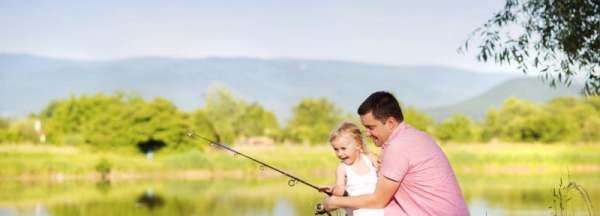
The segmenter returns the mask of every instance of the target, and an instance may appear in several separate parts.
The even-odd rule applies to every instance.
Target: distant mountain
[[[546,102],[553,98],[560,96],[575,96],[579,95],[579,90],[583,87],[578,84],[568,87],[559,85],[555,88],[550,87],[539,79],[531,77],[522,77],[505,81],[480,95],[475,97],[452,105],[426,109],[423,110],[437,120],[440,121],[455,114],[463,114],[471,117],[479,121],[483,120],[488,109],[494,107],[499,108],[505,100],[511,97],[515,97],[534,102]]]
[[[162,97],[167,98],[186,111],[194,110],[202,106],[202,97],[211,83],[221,83],[227,86],[237,95],[249,101],[256,101],[273,111],[281,118],[286,119],[291,115],[291,108],[303,97],[327,97],[348,112],[354,112],[361,101],[371,93],[377,90],[386,90],[394,92],[403,103],[421,108],[428,107],[438,107],[456,103],[478,95],[498,84],[513,77],[513,75],[481,73],[441,66],[392,66],[336,61],[288,59],[218,58],[183,59],[177,58],[137,58],[108,61],[86,61],[50,58],[27,55],[0,54],[0,115],[19,117],[31,112],[40,112],[51,100],[66,98],[71,95],[76,95],[100,92],[112,93],[118,90],[138,93],[146,98]]]

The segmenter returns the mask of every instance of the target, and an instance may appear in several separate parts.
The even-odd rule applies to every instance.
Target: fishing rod
[[[189,137],[195,137],[200,138],[208,142],[213,145],[220,147],[236,154],[236,155],[240,155],[257,163],[263,166],[263,167],[267,167],[288,177],[291,178],[288,182],[289,187],[290,186],[294,186],[296,181],[304,184],[305,185],[310,187],[320,192],[322,192],[328,195],[329,196],[333,196],[332,192],[324,191],[322,190],[318,187],[306,181],[286,172],[272,166],[245,154],[238,151],[226,145],[212,140],[192,132],[188,132],[187,135]]]
[[[208,142],[212,145],[214,145],[232,152],[236,155],[240,155],[255,162],[259,164],[263,167],[267,167],[288,177],[291,178],[288,182],[288,186],[294,186],[296,181],[301,183],[314,189],[320,192],[327,194],[328,196],[332,196],[334,194],[331,192],[325,191],[314,185],[308,182],[288,173],[263,162],[252,157],[242,153],[224,144],[214,141],[203,136],[197,134],[193,132],[187,132],[187,137],[196,137],[204,140]],[[323,206],[320,202],[315,208],[315,215],[327,214],[329,216],[331,215],[330,212],[324,210]],[[342,196],[349,196],[346,190]]]

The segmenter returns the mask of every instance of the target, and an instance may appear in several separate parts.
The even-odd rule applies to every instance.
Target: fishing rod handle
[[[333,192],[329,192],[321,190],[319,190],[319,191],[324,193],[329,196],[333,196]],[[344,197],[348,197],[349,195],[348,191],[346,190],[345,190],[342,196]]]

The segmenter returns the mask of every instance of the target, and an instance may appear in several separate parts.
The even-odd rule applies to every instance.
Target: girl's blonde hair
[[[362,151],[362,153],[366,153],[368,152],[367,147],[363,141],[362,136],[362,134],[359,127],[355,124],[350,122],[343,122],[339,124],[337,128],[332,131],[329,140],[330,143],[337,139],[338,138],[346,134],[348,135],[358,143]]]

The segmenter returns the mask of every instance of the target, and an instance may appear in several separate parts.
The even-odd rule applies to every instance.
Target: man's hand
[[[326,211],[331,211],[335,210],[339,207],[334,204],[336,197],[334,196],[329,196],[325,198],[323,202],[323,209]]]
[[[400,183],[388,178],[384,176],[380,176],[374,193],[370,194],[360,195],[351,197],[331,196],[324,199],[323,204],[325,210],[330,211],[334,210],[338,208],[382,208],[386,207],[393,198],[394,195],[398,190]]]
[[[330,215],[330,213],[324,209],[324,205],[322,203],[318,203],[315,207],[315,215],[320,215],[325,214]]]

